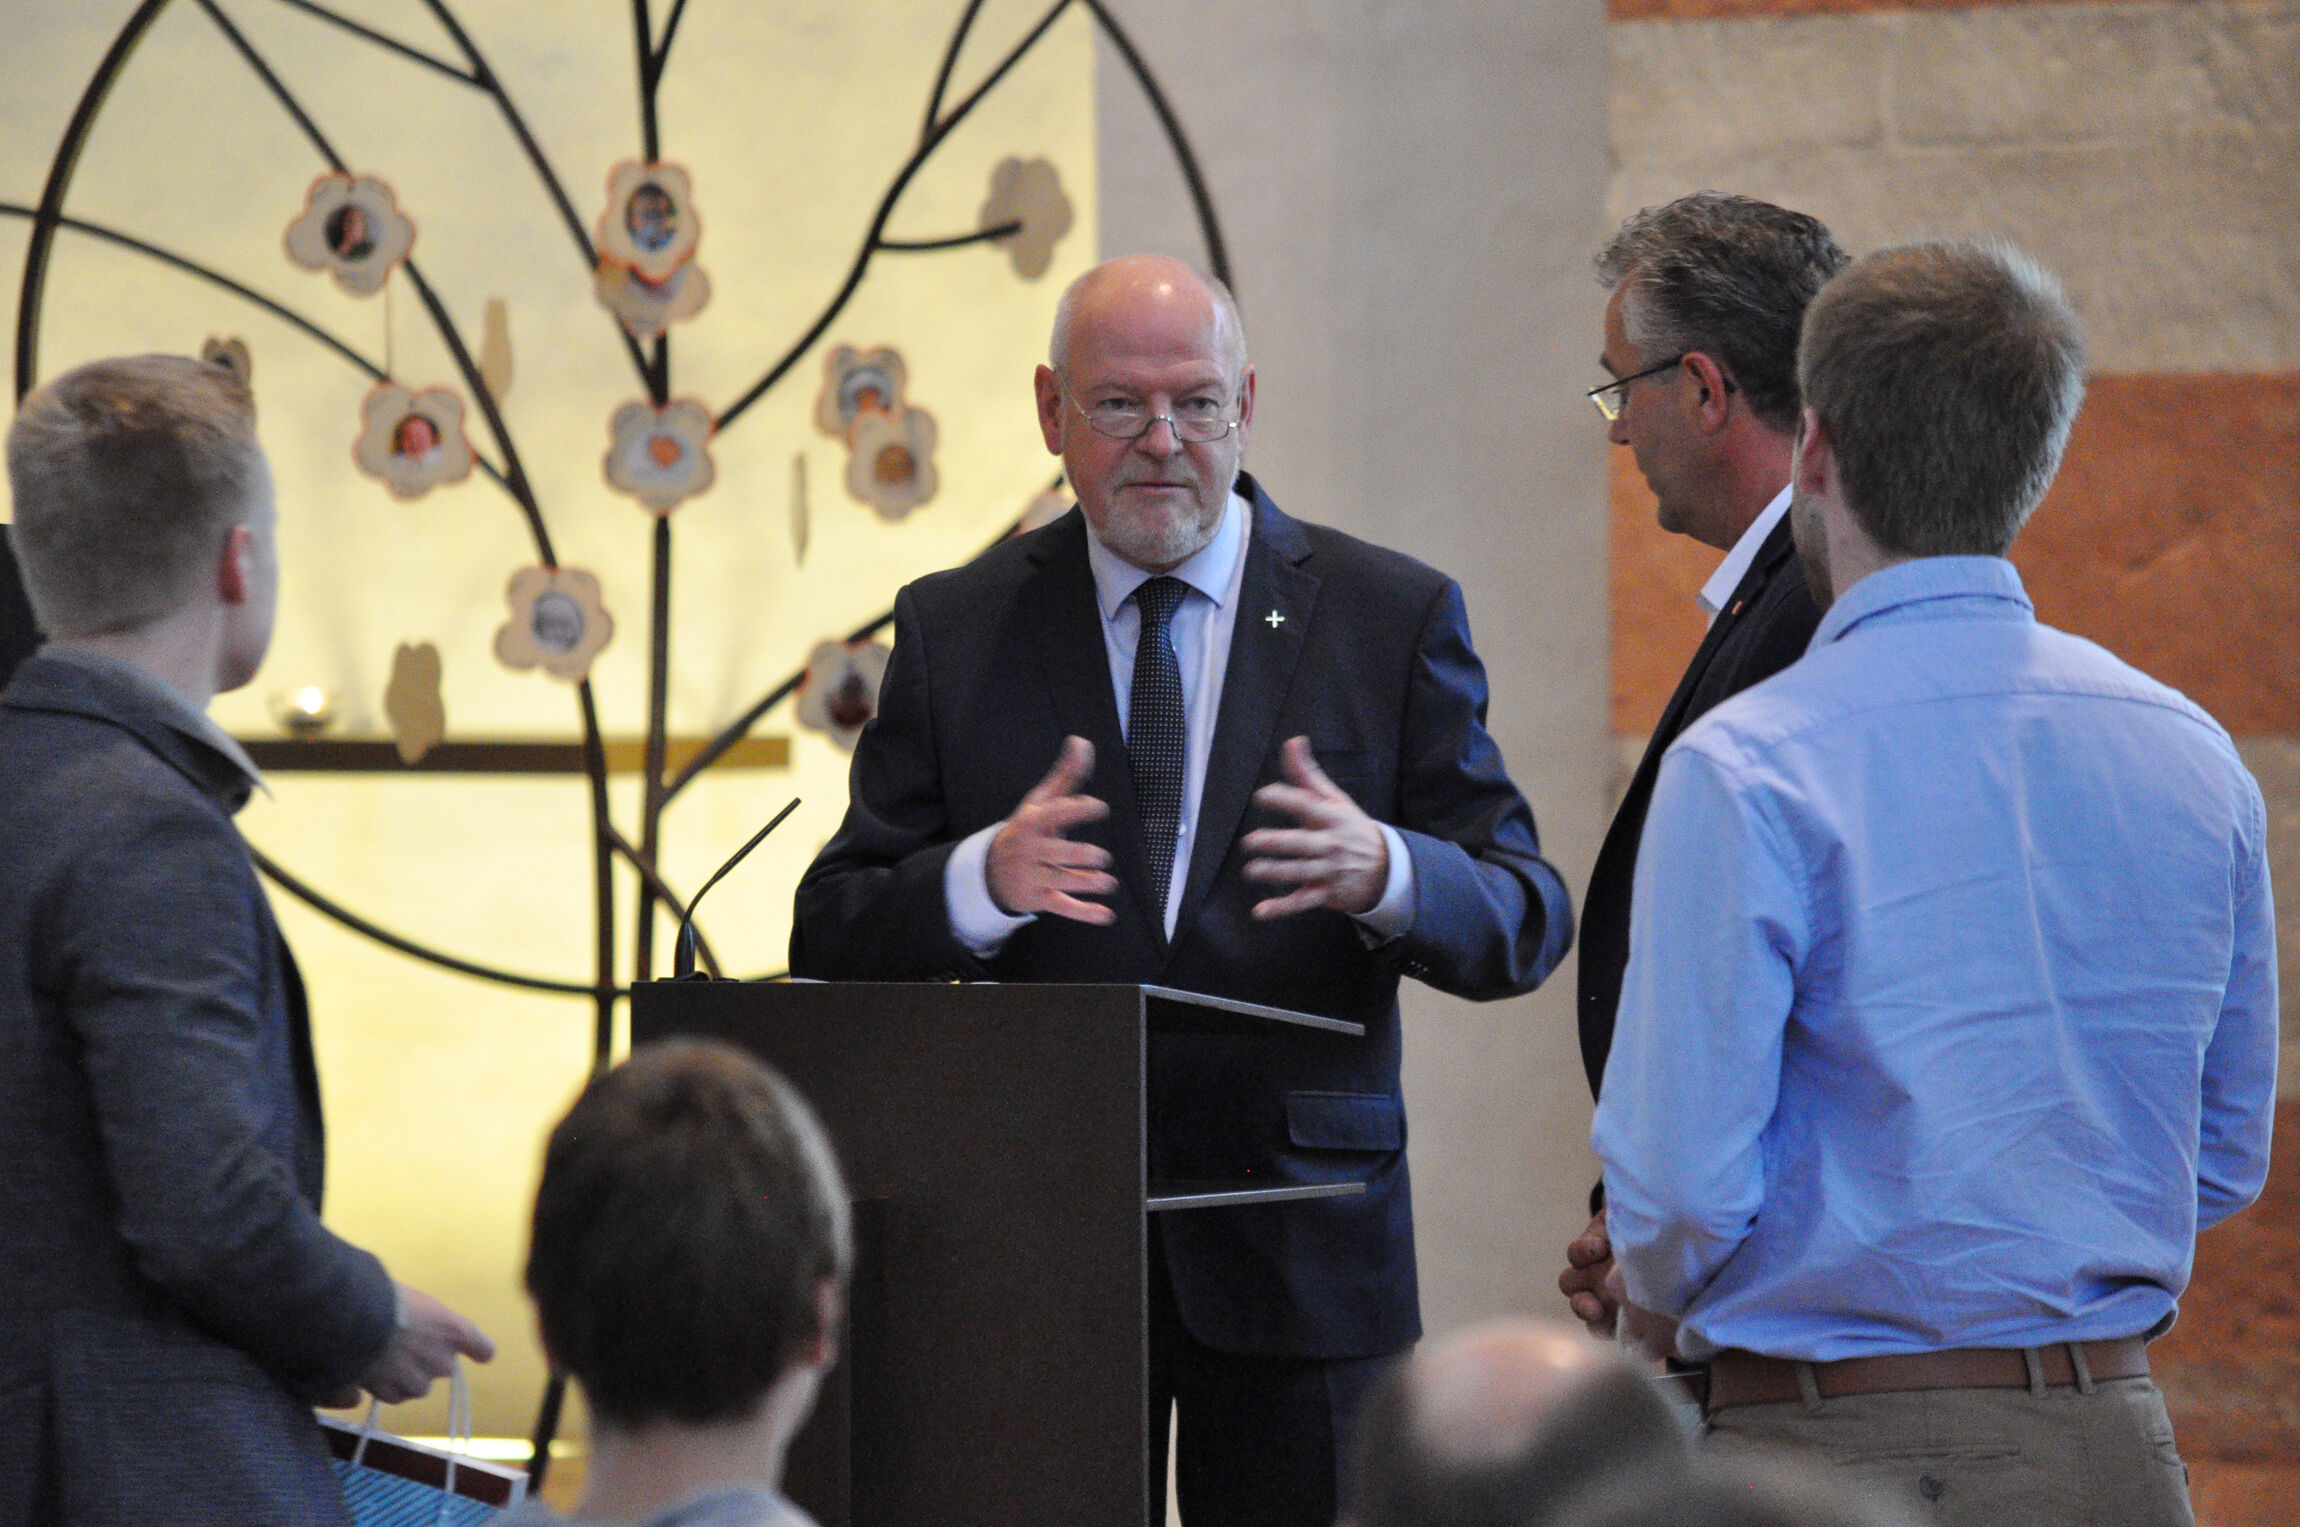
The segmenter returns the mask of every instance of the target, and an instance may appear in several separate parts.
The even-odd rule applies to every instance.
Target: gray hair
[[[1802,390],[1835,455],[1849,509],[1880,549],[1906,556],[2003,555],[2057,473],[2085,387],[2086,351],[2077,318],[2055,278],[2010,245],[1942,242],[1898,247],[1863,258],[1828,287],[1807,313],[1799,355]]]
[[[1214,302],[1220,327],[1233,339],[1236,354],[1232,372],[1242,375],[1248,359],[1246,333],[1234,295],[1222,280],[1182,261],[1174,261],[1206,290]],[[1082,295],[1111,262],[1105,262],[1077,276],[1065,289],[1057,303],[1049,345],[1049,367],[1058,373],[1064,372],[1068,342]]]
[[[1625,329],[1647,365],[1681,353],[1709,354],[1743,393],[1759,420],[1785,434],[1793,431],[1800,411],[1796,361],[1799,326],[1805,310],[1823,284],[1847,264],[1847,256],[1819,220],[1762,201],[1713,191],[1700,191],[1634,215],[1623,223],[1596,258],[1598,278],[1608,289],[1628,283],[1622,311]]]
[[[13,499],[14,536],[27,593],[39,623],[50,636],[67,638],[134,629],[183,607],[213,568],[231,528],[246,521],[264,470],[256,438],[254,403],[243,381],[223,365],[176,356],[148,355],[90,362],[50,381],[26,398],[7,436],[7,464]]]

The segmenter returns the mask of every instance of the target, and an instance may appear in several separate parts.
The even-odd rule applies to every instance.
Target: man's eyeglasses
[[[1140,438],[1156,423],[1164,421],[1180,442],[1209,443],[1223,439],[1242,422],[1226,408],[1210,398],[1186,398],[1169,414],[1153,414],[1141,402],[1123,397],[1100,400],[1089,407],[1081,407],[1063,388],[1063,397],[1096,433],[1111,439],[1130,441]]]
[[[1598,413],[1609,423],[1618,420],[1625,407],[1628,387],[1636,381],[1674,369],[1686,358],[1684,353],[1633,374],[1589,390],[1587,396]]]

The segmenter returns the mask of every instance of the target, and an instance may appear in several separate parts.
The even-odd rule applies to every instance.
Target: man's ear
[[[1063,402],[1060,380],[1049,366],[1040,365],[1034,375],[1034,390],[1038,416],[1045,445],[1050,454],[1062,455]]]
[[[1239,427],[1242,431],[1251,425],[1256,394],[1257,376],[1254,368],[1249,364],[1243,371],[1239,392]]]
[[[826,1372],[835,1365],[839,1354],[838,1332],[845,1314],[845,1299],[836,1278],[825,1278],[818,1283],[815,1290],[817,1328],[812,1338],[802,1349],[801,1363],[818,1371]]]
[[[248,525],[235,525],[228,533],[217,567],[216,592],[221,602],[229,607],[246,604],[250,596],[252,583],[249,566],[253,541],[252,531]]]
[[[1699,422],[1704,431],[1715,432],[1724,429],[1730,414],[1731,385],[1721,367],[1707,354],[1696,351],[1687,354],[1680,364],[1696,385],[1695,402]]]
[[[1801,412],[1793,449],[1792,482],[1797,491],[1818,497],[1827,496],[1833,489],[1837,472],[1834,454],[1825,429],[1814,410],[1807,408]]]

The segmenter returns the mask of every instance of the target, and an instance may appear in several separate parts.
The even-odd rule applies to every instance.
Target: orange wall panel
[[[1612,607],[1612,730],[1618,737],[1650,734],[1706,629],[1706,618],[1693,597],[1721,561],[1723,554],[1688,537],[1661,531],[1655,520],[1656,502],[1627,448],[1611,447],[1610,583]]]
[[[2195,700],[2237,735],[2300,733],[2300,373],[2099,376],[2093,379],[2057,483],[2015,547],[2013,557],[2045,622],[2094,640]]]

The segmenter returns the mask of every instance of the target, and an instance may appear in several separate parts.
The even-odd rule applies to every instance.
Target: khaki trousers
[[[1891,1505],[1921,1522],[1978,1527],[2195,1527],[2186,1478],[2162,1394],[2148,1377],[2078,1386],[1902,1392],[1728,1408],[1712,1413],[1702,1430],[1702,1448],[1714,1456],[1747,1459],[1794,1451],[1853,1485],[1864,1498]]]

